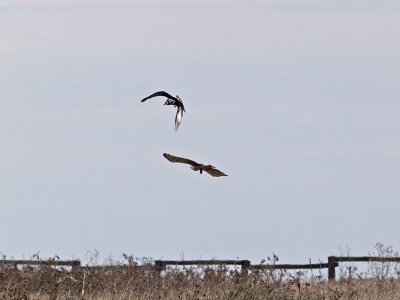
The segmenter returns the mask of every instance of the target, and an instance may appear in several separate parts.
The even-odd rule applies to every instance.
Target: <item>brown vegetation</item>
[[[266,272],[255,271],[243,276],[239,270],[224,267],[212,268],[201,268],[171,269],[160,274],[152,268],[138,268],[133,265],[117,266],[107,267],[76,268],[71,270],[57,269],[48,266],[30,267],[19,269],[3,267],[0,272],[0,299],[400,299],[400,280],[396,278],[342,279],[337,282],[329,282],[321,275],[306,279],[305,275],[300,272],[291,275]]]
[[[96,259],[89,262],[88,266],[71,268],[54,267],[47,265],[14,267],[6,264],[0,265],[0,299],[135,299],[264,299],[302,299],[307,300],[316,299],[372,299],[400,299],[400,274],[396,264],[380,263],[371,263],[364,272],[358,272],[354,266],[341,265],[339,280],[335,282],[329,282],[326,277],[326,270],[314,272],[298,272],[290,273],[277,270],[253,270],[249,272],[241,272],[240,268],[223,266],[213,267],[173,267],[161,272],[153,267],[153,261],[146,259],[136,259],[130,256],[124,255],[124,260],[120,262],[109,260],[106,267],[97,265]],[[274,263],[275,259],[266,262]]]

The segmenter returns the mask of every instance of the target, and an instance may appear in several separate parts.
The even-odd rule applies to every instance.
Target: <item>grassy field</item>
[[[363,300],[400,299],[400,264],[384,262],[361,264],[360,269],[349,263],[341,263],[337,269],[337,281],[327,281],[327,269],[302,272],[289,272],[269,269],[265,270],[253,270],[241,273],[240,268],[222,266],[216,267],[170,267],[163,271],[156,271],[152,258],[137,258],[123,254],[121,260],[108,259],[99,266],[99,252],[88,253],[86,266],[73,268],[52,267],[48,265],[15,267],[0,263],[0,300],[11,299],[19,300],[24,299],[50,300],[61,299],[160,299],[262,299],[302,299],[307,300],[316,299],[358,299]],[[369,256],[390,257],[399,257],[399,253],[381,244],[376,244],[375,251]],[[274,255],[261,263],[274,264],[280,259]],[[31,259],[42,260],[37,253]]]
[[[147,260],[143,262],[127,257],[126,261],[117,263],[111,262],[112,266],[106,268],[93,266],[69,270],[47,266],[35,267],[26,267],[18,269],[8,266],[0,266],[0,299],[378,299],[400,299],[400,279],[397,266],[389,264],[370,264],[367,272],[357,273],[352,266],[342,266],[337,282],[328,282],[325,275],[326,270],[317,271],[313,274],[300,272],[290,273],[275,271],[253,271],[246,275],[241,273],[239,269],[223,267],[213,268],[206,267],[198,268],[171,268],[161,273],[154,271]],[[139,263],[145,267],[136,268]]]

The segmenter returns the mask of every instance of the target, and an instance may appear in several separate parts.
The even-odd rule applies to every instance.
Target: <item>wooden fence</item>
[[[400,257],[385,257],[363,256],[353,257],[355,256],[328,256],[328,263],[300,264],[260,264],[252,265],[249,260],[155,260],[152,266],[147,265],[139,266],[134,265],[130,267],[141,267],[152,268],[156,271],[160,272],[167,269],[167,266],[198,266],[202,265],[211,266],[240,266],[243,273],[247,274],[249,270],[295,270],[328,269],[328,280],[335,280],[336,276],[336,267],[338,267],[340,262],[395,262],[400,263]],[[58,266],[67,266],[75,268],[94,269],[111,269],[117,267],[125,267],[128,265],[104,266],[81,266],[81,262],[78,260],[69,260],[65,261],[59,260],[0,260],[0,265],[10,265],[17,267],[21,265]]]
[[[279,269],[284,270],[307,269],[321,269],[330,267],[328,263],[304,264],[262,264],[252,265],[249,260],[184,260],[180,261],[166,260],[156,260],[155,265],[156,269],[161,270],[165,270],[168,265],[176,266],[199,265],[220,265],[227,266],[231,265],[236,266],[241,266],[241,271],[256,270],[277,270]],[[338,262],[334,265],[338,266]]]
[[[0,260],[0,266],[3,265],[11,265],[15,267],[19,265],[28,265],[47,266],[62,266],[79,267],[81,264],[79,260],[69,260],[65,261],[59,260]]]
[[[400,262],[400,257],[384,257],[364,256],[360,256],[356,257],[352,256],[329,256],[328,259],[328,279],[331,280],[335,280],[336,274],[336,265],[337,267],[339,262],[369,262],[367,263],[376,262]]]
[[[161,270],[165,270],[167,265],[179,266],[198,265],[223,265],[229,266],[227,265],[241,266],[242,271],[249,269],[250,265],[250,261],[248,260],[183,260],[179,261],[171,260],[157,260],[156,259],[155,264],[156,269]]]

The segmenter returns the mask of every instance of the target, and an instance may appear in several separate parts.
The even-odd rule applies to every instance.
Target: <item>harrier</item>
[[[149,99],[154,97],[161,96],[167,97],[167,99],[164,105],[173,105],[178,108],[177,109],[175,120],[175,130],[177,130],[178,129],[183,117],[183,112],[185,112],[185,109],[183,103],[181,99],[178,95],[174,97],[166,92],[164,91],[160,91],[155,93],[154,93],[147,97],[141,100],[141,102],[144,102]]]
[[[163,156],[168,160],[171,162],[178,163],[182,163],[191,165],[191,169],[194,171],[200,171],[200,175],[204,171],[214,177],[227,176],[229,175],[227,175],[213,166],[211,165],[206,165],[195,162],[195,161],[180,157],[174,156],[170,154],[164,153]]]

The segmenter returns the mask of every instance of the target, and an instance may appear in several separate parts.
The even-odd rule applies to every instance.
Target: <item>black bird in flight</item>
[[[175,156],[170,154],[164,153],[163,156],[169,161],[175,163],[179,163],[188,164],[190,165],[192,170],[195,171],[200,171],[200,175],[204,171],[214,177],[227,176],[229,175],[227,175],[213,166],[211,165],[206,165],[198,163],[192,160],[180,157]]]
[[[167,99],[164,105],[173,105],[178,108],[177,109],[175,120],[175,130],[179,130],[178,129],[183,117],[183,112],[185,112],[185,109],[183,103],[181,99],[178,95],[175,97],[171,95],[164,91],[160,91],[155,93],[154,93],[147,97],[141,100],[141,102],[144,102],[149,99],[154,97],[161,96],[167,97]]]

